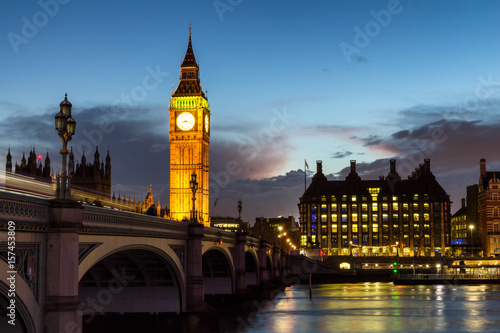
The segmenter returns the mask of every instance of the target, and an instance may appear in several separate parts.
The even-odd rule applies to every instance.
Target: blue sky
[[[500,86],[500,3],[496,1],[300,1],[257,0],[175,1],[112,1],[48,0],[4,2],[0,5],[0,62],[2,67],[0,85],[1,153],[11,146],[15,160],[35,144],[38,152],[49,151],[55,164],[60,143],[51,123],[65,92],[74,106],[77,131],[72,143],[81,150],[88,149],[94,139],[102,151],[109,147],[113,166],[113,185],[117,192],[143,196],[150,183],[163,204],[168,198],[168,134],[167,111],[172,88],[178,84],[179,68],[187,46],[188,27],[191,22],[194,52],[199,63],[203,89],[207,89],[212,111],[211,166],[213,187],[211,200],[220,197],[213,214],[236,215],[237,197],[244,201],[243,218],[253,221],[256,216],[298,215],[296,205],[303,189],[299,169],[304,170],[304,158],[314,172],[315,160],[323,160],[323,169],[331,179],[344,177],[350,159],[356,159],[362,177],[367,179],[388,173],[388,159],[395,158],[403,165],[405,160],[417,167],[419,157],[430,157],[433,172],[456,204],[465,193],[465,186],[477,182],[479,158],[486,157],[489,170],[500,169],[500,157],[490,144],[498,141]],[[242,170],[225,184],[218,178],[231,160],[237,161]],[[101,119],[106,119],[115,127],[110,133],[95,134]],[[143,90],[144,77],[157,72],[154,88]],[[445,131],[446,140],[434,140],[432,132]],[[128,104],[126,95],[147,91]]]

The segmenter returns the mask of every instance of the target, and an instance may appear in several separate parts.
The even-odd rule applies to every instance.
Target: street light
[[[190,186],[191,189],[193,194],[192,200],[193,204],[191,215],[191,222],[196,223],[197,223],[197,216],[195,208],[195,203],[196,199],[195,195],[198,188],[198,185],[196,172],[193,172],[191,175]]]
[[[72,118],[71,113],[72,104],[67,99],[67,92],[65,98],[60,104],[60,112],[55,115],[55,127],[61,139],[62,139],[63,147],[60,151],[62,158],[62,170],[61,175],[57,177],[56,199],[71,199],[71,194],[69,181],[67,175],[67,167],[66,158],[69,152],[66,145],[71,141],[72,137],[75,133],[76,121]]]
[[[475,226],[471,225],[469,227],[471,231],[471,257],[473,257],[473,233],[472,235],[474,227]]]

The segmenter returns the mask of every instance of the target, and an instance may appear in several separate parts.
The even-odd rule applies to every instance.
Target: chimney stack
[[[480,176],[486,176],[486,161],[483,157],[480,161]]]
[[[430,160],[431,159],[428,158],[424,159],[424,163],[425,169],[423,170],[427,173],[428,172],[430,172]]]
[[[350,161],[351,165],[351,170],[350,172],[354,174],[355,172],[356,174],[356,160],[352,160]]]
[[[465,208],[466,206],[466,199],[464,198],[461,199],[462,208]]]
[[[318,160],[316,161],[317,167],[317,173],[320,174],[322,173],[322,160]]]
[[[395,159],[391,159],[390,162],[390,171],[391,173],[395,173],[396,171],[396,161]]]

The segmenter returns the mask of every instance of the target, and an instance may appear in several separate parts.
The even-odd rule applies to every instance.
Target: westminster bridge
[[[57,200],[31,195],[1,191],[0,196],[0,309],[6,309],[6,318],[0,324],[0,331],[19,332],[81,332],[82,319],[109,313],[186,313],[203,307],[205,295],[234,294],[252,285],[261,285],[280,278],[281,266],[279,249],[243,233],[233,233],[195,223],[182,222],[109,208],[100,207],[71,200]],[[6,322],[14,318],[15,327]]]

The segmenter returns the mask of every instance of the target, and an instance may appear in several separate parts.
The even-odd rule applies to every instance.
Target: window
[[[499,233],[499,224],[497,223],[496,222],[493,226],[494,233]]]
[[[351,217],[351,221],[354,222],[358,222],[358,214],[352,214]]]
[[[342,204],[342,212],[347,212],[347,204]]]
[[[383,214],[382,218],[383,222],[388,222],[388,214]]]
[[[316,223],[317,221],[317,214],[311,214],[311,221],[312,223]]]
[[[351,212],[357,212],[358,209],[357,204],[352,204],[351,207]]]
[[[418,213],[414,213],[413,216],[413,220],[418,222],[420,219],[420,217]]]
[[[430,218],[428,213],[424,213],[423,215],[424,217],[424,221],[428,222],[430,219]]]
[[[337,224],[333,224],[331,225],[332,233],[337,233]]]
[[[342,218],[341,216],[342,220],[342,222],[347,223],[347,215],[346,214],[342,214]]]
[[[364,233],[368,233],[368,225],[364,224],[362,226],[362,232]]]
[[[326,223],[327,221],[327,214],[322,214],[321,217],[321,222]]]
[[[419,205],[417,204],[419,203],[413,203],[413,208],[414,210],[418,210]]]
[[[429,203],[425,203],[423,204],[424,210],[429,210]]]
[[[322,195],[324,196],[321,196],[321,201],[324,202],[326,201],[326,196]]]
[[[378,231],[378,224],[373,224],[372,228],[374,233],[377,233]]]
[[[408,205],[409,204],[405,203],[403,205],[403,210],[408,210]]]
[[[362,222],[368,222],[368,215],[366,214],[362,214]]]
[[[493,193],[492,195],[492,199],[494,200],[498,200],[498,194],[497,193]]]
[[[377,214],[373,214],[372,217],[372,221],[374,222],[378,222],[378,215]]]
[[[499,215],[499,211],[497,207],[496,206],[493,210],[493,216],[498,217]]]
[[[337,222],[337,214],[331,214],[331,222]]]
[[[388,204],[384,203],[383,205],[382,203],[382,211],[388,211]]]
[[[342,233],[347,233],[348,229],[347,231],[347,225],[342,225]]]
[[[358,231],[358,225],[357,224],[353,224],[352,227],[352,231],[353,233],[357,233]]]
[[[398,209],[398,203],[393,203],[393,210],[397,211]]]
[[[331,201],[334,202],[336,201],[336,198],[333,194],[331,197]]]
[[[301,238],[301,246],[307,246],[307,235],[302,235]]]
[[[376,203],[372,203],[372,210],[373,212],[378,211],[378,204]]]
[[[326,204],[322,204],[321,206],[321,210],[324,211],[328,210],[327,209],[327,205]]]
[[[337,210],[337,205],[335,204],[331,204],[331,210],[332,212],[336,212]]]
[[[356,195],[354,195],[351,197],[351,201],[355,202],[356,200],[357,202],[357,198]]]
[[[368,211],[368,207],[367,204],[362,204],[362,211],[364,212]]]

